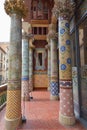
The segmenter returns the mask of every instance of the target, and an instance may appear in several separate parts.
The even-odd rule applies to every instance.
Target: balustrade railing
[[[6,102],[7,90],[7,84],[2,84],[4,85],[0,85],[0,110],[5,106]]]

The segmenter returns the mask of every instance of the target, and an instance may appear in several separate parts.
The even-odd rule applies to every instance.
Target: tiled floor
[[[0,113],[0,130],[5,130],[4,118],[5,114],[5,109],[3,109]]]
[[[26,123],[25,123],[21,126],[20,127],[18,130],[87,130],[87,128],[84,128],[79,121],[76,121],[76,124],[72,127],[65,127],[60,124],[58,120],[59,105],[59,101],[50,101],[50,96],[49,92],[45,91],[34,91],[33,94],[33,99],[30,101],[25,103],[25,115],[27,120]],[[0,114],[0,130],[4,130],[4,121],[3,117],[4,113],[5,110],[3,110]]]

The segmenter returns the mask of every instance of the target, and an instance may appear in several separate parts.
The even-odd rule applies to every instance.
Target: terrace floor
[[[50,95],[48,91],[35,91],[31,94],[33,95],[33,99],[31,99],[31,101],[26,102],[25,105],[25,116],[27,120],[26,119],[26,123],[25,123],[16,130],[87,130],[87,128],[84,128],[81,123],[77,120],[76,119],[76,123],[73,127],[69,127],[63,126],[59,123],[58,119],[59,105],[59,101],[50,101]],[[5,130],[4,125],[4,121],[5,109],[3,109],[0,113],[0,130]]]

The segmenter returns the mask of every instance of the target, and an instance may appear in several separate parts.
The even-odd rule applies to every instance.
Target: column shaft
[[[29,100],[29,49],[28,36],[25,34],[24,34],[22,42],[22,99],[25,100]]]
[[[51,54],[50,47],[48,47],[48,90],[50,90],[50,86],[51,74]]]
[[[33,89],[33,48],[30,47],[29,50],[29,91],[31,92]]]
[[[54,100],[58,99],[58,71],[57,58],[57,46],[56,39],[50,39],[51,49],[51,81],[50,85],[51,89],[50,87],[51,92],[50,99]]]
[[[6,112],[5,119],[5,124],[6,130],[16,130],[21,121],[21,51],[22,29],[22,20],[21,20],[26,14],[27,10],[25,6],[24,1],[18,0],[20,1],[14,0],[10,0],[8,1],[6,0],[4,6],[4,8],[6,12],[11,18],[11,26],[10,37],[9,52],[9,56],[8,61],[9,59],[8,68],[8,81],[7,98]]]
[[[9,61],[8,78],[8,84],[7,97],[6,114],[5,118],[6,122],[6,129],[9,130],[16,130],[17,126],[18,126],[21,119],[21,40],[22,36],[21,31],[22,27],[21,16],[20,16],[16,14],[12,14],[11,17],[11,33],[9,49]]]
[[[60,16],[59,19],[59,72],[60,88],[60,104],[59,119],[60,122],[65,125],[73,125],[75,122],[74,110],[73,103],[73,97],[72,93],[73,95],[72,88],[72,74],[71,67],[72,69],[71,62],[71,48],[70,44],[71,44],[70,40],[69,27],[69,19],[66,17]]]

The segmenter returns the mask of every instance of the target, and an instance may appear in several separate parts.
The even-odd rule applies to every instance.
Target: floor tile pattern
[[[50,93],[46,91],[35,91],[33,92],[32,93],[33,99],[29,100],[31,101],[26,101],[26,103],[22,103],[22,108],[25,108],[25,112],[23,109],[24,116],[25,115],[27,120],[26,123],[25,123],[18,128],[17,130],[87,130],[87,128],[84,128],[81,123],[77,120],[75,125],[73,127],[69,127],[63,126],[59,123],[58,118],[59,112],[58,114],[59,110],[59,101],[50,101]],[[5,130],[4,127],[4,121],[5,109],[3,109],[0,113],[0,130]],[[23,107],[24,106],[26,107]]]

